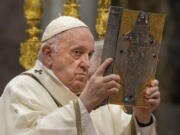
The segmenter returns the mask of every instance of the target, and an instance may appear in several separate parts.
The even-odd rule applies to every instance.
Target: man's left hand
[[[159,106],[160,102],[160,97],[159,84],[158,80],[152,80],[150,83],[150,84],[146,89],[144,93],[144,101],[149,104],[149,107],[147,108],[142,108],[134,107],[133,109],[135,116],[138,121],[138,122],[142,123],[146,123],[145,124],[150,122],[152,112]]]

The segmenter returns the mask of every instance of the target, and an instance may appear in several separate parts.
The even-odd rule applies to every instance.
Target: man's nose
[[[81,61],[80,66],[86,69],[87,70],[90,66],[90,57],[88,55],[84,55],[81,57]]]

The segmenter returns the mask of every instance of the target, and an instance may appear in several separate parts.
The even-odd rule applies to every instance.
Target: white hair
[[[45,45],[47,45],[51,47],[52,49],[56,51],[57,49],[57,45],[56,41],[59,40],[56,38],[58,38],[60,34],[56,35],[53,37],[47,40],[42,42],[41,45],[40,49],[38,53],[38,61],[39,59],[42,63],[43,57],[43,55],[42,50]]]
[[[99,40],[101,41],[96,41],[95,44],[94,48],[94,52],[90,61],[91,63],[89,70],[89,75],[90,77],[93,73],[94,75],[94,73],[97,69],[101,63],[101,55],[102,57],[103,48],[104,40]]]
[[[42,42],[38,55],[38,61],[39,59],[42,63],[43,58],[43,54],[42,50],[45,45],[47,45],[53,49],[55,51],[57,51],[59,46],[59,42],[56,41],[64,42],[60,39],[64,39],[64,37],[68,38],[69,36],[66,35],[70,32],[66,31],[63,31],[65,32],[62,32],[54,36],[49,39],[46,40]]]

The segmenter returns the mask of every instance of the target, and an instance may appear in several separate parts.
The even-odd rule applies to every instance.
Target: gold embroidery
[[[73,99],[74,109],[75,109],[76,121],[77,135],[82,135],[82,131],[81,122],[81,116],[79,103],[77,99],[75,99],[74,101]]]
[[[132,114],[131,121],[131,135],[136,135],[136,131],[135,124],[133,117],[134,117]]]

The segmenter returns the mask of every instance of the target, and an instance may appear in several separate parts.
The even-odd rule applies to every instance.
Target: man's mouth
[[[87,73],[77,73],[76,75],[78,79],[82,80],[82,81],[87,79],[88,76]]]

